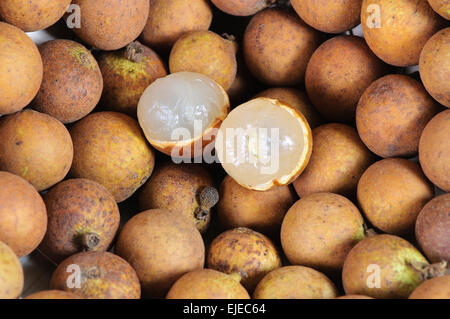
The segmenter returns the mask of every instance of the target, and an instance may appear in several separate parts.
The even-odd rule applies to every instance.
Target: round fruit
[[[25,298],[23,299],[50,299],[54,300],[57,299],[82,299],[81,297],[73,293],[64,291],[62,290],[45,290],[43,291],[37,292],[29,295]]]
[[[37,93],[41,84],[43,75],[43,66],[41,57],[37,48],[33,42],[23,31],[18,28],[0,21],[0,114],[7,114],[16,112],[21,110],[30,103]]]
[[[368,237],[359,243],[351,250],[346,259],[344,264],[342,278],[344,287],[346,294],[360,294],[370,296],[376,298],[407,298],[412,291],[423,281],[423,274],[417,269],[428,264],[426,260],[417,249],[408,242],[400,237],[389,235],[376,235],[372,237]]]
[[[322,44],[314,53],[311,58],[306,69],[305,82],[307,93],[313,104],[325,117],[332,121],[346,122],[350,123],[354,122],[356,108],[359,100],[365,89],[374,81],[386,73],[386,66],[370,50],[362,38],[354,36],[339,36],[331,39]]]
[[[215,132],[229,112],[229,102],[227,94],[222,87],[205,75],[189,72],[179,72],[157,80],[145,90],[139,102],[137,114],[140,125],[150,143],[158,150],[173,157],[197,157],[202,155],[203,149],[214,140]]]
[[[215,6],[225,13],[236,16],[251,16],[275,3],[277,0],[211,0]]]
[[[374,299],[374,298],[362,295],[344,295],[346,296],[341,296],[334,299]]]
[[[365,237],[364,221],[358,209],[351,201],[340,195],[329,193],[315,193],[301,199],[291,207],[284,218],[281,230],[281,241],[283,250],[291,264],[308,266],[322,271],[331,273],[339,271],[343,266],[345,258],[351,249]]]
[[[210,31],[194,31],[186,34],[178,39],[171,51],[169,61],[169,65],[171,73],[182,72],[194,72],[206,75],[218,83],[226,90],[230,88],[235,80],[237,69],[236,53],[232,42],[223,38],[216,34]]]
[[[136,215],[127,222],[120,233],[116,246],[116,252],[130,263],[137,272],[142,288],[144,297],[163,298],[175,281],[188,272],[203,268],[205,257],[205,249],[202,237],[191,221],[185,217],[167,210],[154,209],[146,211]]]
[[[247,228],[234,228],[236,229],[226,231],[214,239],[210,245],[207,257],[207,268],[213,269],[242,278],[241,283],[249,291],[253,291],[260,280],[268,273],[273,270],[282,266],[282,264],[278,250],[269,238],[259,233]]]
[[[388,75],[372,83],[363,94],[359,102],[356,113],[356,121],[358,132],[362,140],[371,151],[382,157],[412,157],[417,154],[420,136],[425,126],[440,109],[421,84],[415,80],[405,75]]]
[[[312,149],[312,143],[311,130],[305,117],[293,107],[277,100],[265,98],[257,98],[235,108],[223,122],[217,134],[215,148],[219,159],[226,172],[241,185],[249,189],[264,191],[274,187],[291,183],[305,168],[309,160]]]
[[[80,251],[106,251],[113,240],[119,226],[120,218],[119,210],[113,196],[101,185],[89,180],[83,179],[70,179],[60,183],[53,188],[44,196],[48,217],[48,225],[46,235],[39,248],[48,257],[54,261],[59,263],[64,259]]]
[[[104,86],[101,104],[107,109],[128,114],[136,117],[136,111],[139,100],[142,94],[147,87],[157,79],[167,75],[166,68],[162,59],[151,49],[135,41],[122,50],[113,52],[105,52],[100,55],[99,60],[100,69],[103,76]]]
[[[169,291],[166,298],[169,299],[250,299],[250,296],[243,286],[236,279],[229,275],[210,269],[202,269],[187,273],[175,282]]]
[[[409,297],[409,299],[450,299],[450,274],[445,276],[437,277],[425,281],[421,284],[413,291]]]
[[[118,256],[108,252],[103,252],[93,251],[91,252],[82,252],[71,256],[63,261],[56,269],[52,276],[50,284],[51,289],[63,290],[77,295],[87,299],[139,299],[141,292],[138,278],[134,269],[124,260]]]
[[[39,191],[44,190],[54,185],[63,179],[69,170],[72,163],[73,155],[73,144],[69,133],[64,125],[56,119],[48,115],[31,110],[26,110],[8,116],[0,120],[0,170],[8,171],[22,177],[32,184]]]
[[[428,39],[444,25],[444,20],[432,10],[427,1],[422,0],[418,1],[414,0],[399,0],[395,1],[387,0],[363,0],[361,15],[362,27],[365,40],[374,53],[385,62],[395,66],[410,66],[418,64],[421,51]]]
[[[19,297],[22,291],[24,283],[24,276],[22,267],[20,262],[14,251],[10,248],[4,243],[0,241],[0,299],[15,299]]]
[[[450,108],[450,59],[448,58],[450,54],[450,28],[445,28],[431,37],[425,45],[420,57],[419,67],[420,71],[420,75],[424,85],[428,92],[440,103]]]
[[[222,226],[228,229],[240,227],[247,227],[270,236],[276,236],[279,231],[285,214],[297,198],[292,189],[287,185],[276,187],[266,191],[260,191],[250,190],[238,184],[234,179],[227,175],[222,182],[219,193],[220,200],[217,207],[217,216]]]
[[[47,227],[47,216],[45,204],[41,197],[34,187],[25,180],[17,176],[7,172],[0,172],[0,235],[0,239],[12,249],[19,258],[29,254],[37,247],[44,237]]]
[[[300,266],[286,266],[274,270],[265,276],[258,284],[253,295],[254,299],[330,299],[336,297],[338,292],[334,284],[323,274],[311,268]]]
[[[192,0],[188,1],[182,0],[150,0],[150,10],[147,22],[141,35],[143,42],[153,48],[163,51],[168,51],[177,40],[185,33],[192,31],[208,30],[211,24],[213,15],[209,4],[207,0]]]
[[[238,49],[237,56],[237,71],[235,79],[232,85],[227,91],[230,101],[231,105],[239,105],[248,101],[254,94],[260,90],[261,85],[251,73],[248,69],[243,56],[242,51]],[[237,43],[235,42],[235,43],[237,47]]]
[[[310,161],[304,172],[295,180],[293,184],[300,198],[316,192],[328,192],[335,193],[350,197],[354,196],[359,178],[367,168],[374,162],[375,158],[361,141],[355,129],[349,126],[341,124],[328,124],[317,127],[312,131],[314,145]]]
[[[450,20],[450,4],[448,0],[428,0],[428,2],[433,9],[435,11],[443,17],[448,20]]]
[[[361,208],[368,220],[377,228],[387,233],[402,235],[413,232],[415,223],[418,215],[425,204],[434,197],[434,190],[432,186],[425,177],[418,165],[405,159],[394,158],[378,161],[367,169],[362,176],[358,184],[357,195],[358,201]]]
[[[64,14],[68,8],[72,0],[30,0],[2,0],[0,3],[0,18],[6,22],[16,26],[20,28],[26,32],[30,32],[44,29],[56,23]]]
[[[323,121],[320,115],[311,103],[308,98],[306,94],[294,88],[271,88],[257,94],[254,98],[260,97],[264,97],[272,99],[276,99],[280,101],[284,102],[290,105],[295,108],[304,115],[308,122],[309,126],[313,129],[323,123]]]
[[[250,70],[257,79],[268,85],[275,86],[287,86],[296,85],[303,81],[308,61],[315,50],[320,45],[321,39],[320,33],[307,26],[295,13],[281,9],[268,9],[259,13],[252,18],[244,34],[243,50],[246,62]]]
[[[449,160],[450,156],[450,110],[446,110],[435,116],[426,126],[420,139],[419,148],[419,157],[420,163],[425,174],[435,185],[447,192],[450,192],[450,164]]]
[[[72,4],[80,6],[81,23],[81,27],[73,29],[77,36],[90,45],[103,50],[116,50],[124,47],[136,39],[143,30],[148,18],[149,12],[149,0],[73,0]]]
[[[70,174],[74,177],[90,179],[104,186],[114,197],[117,202],[121,202],[130,197],[150,176],[154,167],[154,153],[147,143],[136,121],[132,118],[124,114],[113,112],[101,112],[91,114],[75,124],[70,130],[74,145],[74,159]]]
[[[68,40],[53,40],[40,45],[39,48],[42,58],[44,67],[44,73],[42,85],[33,103],[33,107],[38,111],[49,114],[64,123],[70,123],[79,120],[91,112],[95,107],[99,101],[102,93],[103,85],[102,75],[97,62],[90,52],[83,46],[76,42]]]
[[[341,33],[354,27],[360,23],[360,17],[362,0],[337,0],[339,1],[331,0],[320,1],[314,0],[292,0],[291,2],[293,7],[303,20],[315,29],[328,33]]]
[[[427,257],[432,262],[439,262],[443,260],[449,262],[450,264],[450,194],[444,194],[433,199],[424,206],[417,219],[415,226],[415,233],[417,241]]]

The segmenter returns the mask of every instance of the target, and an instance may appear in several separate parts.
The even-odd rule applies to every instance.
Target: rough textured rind
[[[0,21],[0,115],[13,113],[21,110],[30,103],[37,93],[41,84],[43,75],[43,66],[40,54],[36,46],[33,42],[23,31],[18,28]]]
[[[168,299],[251,299],[248,293],[245,289],[236,279],[229,275],[210,269],[203,269],[190,272],[184,275],[174,283],[166,297]]]
[[[443,17],[448,20],[450,20],[450,1],[448,0],[428,0],[428,2],[433,9],[435,11]]]
[[[72,293],[60,290],[45,290],[43,291],[37,292],[27,296],[27,297],[23,299],[50,299],[54,300],[63,299],[83,299],[82,297]]]
[[[154,153],[148,144],[136,120],[124,114],[113,112],[99,112],[91,114],[75,124],[70,130],[71,135],[74,142],[74,160],[70,173],[73,177],[90,179],[102,185],[113,195],[117,202],[121,202],[130,197],[139,187],[143,185],[150,176],[154,167]]]
[[[116,253],[128,261],[137,272],[142,288],[143,296],[149,298],[163,298],[173,284],[177,280],[185,273],[203,268],[205,257],[205,249],[202,237],[190,220],[185,217],[166,210],[155,209],[140,213],[127,222],[120,233],[116,246]]]
[[[433,278],[424,282],[420,285],[413,291],[409,297],[409,299],[450,299],[450,275]]]
[[[276,0],[211,0],[214,5],[222,11],[231,15],[240,16],[249,16],[253,15],[262,10],[268,7],[272,4],[276,2]]]
[[[10,248],[4,243],[0,241],[0,299],[15,299],[19,297],[22,291],[24,283],[24,276],[22,267],[20,261],[11,248]]]
[[[22,177],[32,184],[39,191],[45,190],[59,182],[67,175],[73,160],[73,144],[69,133],[65,126],[58,120],[48,115],[31,110],[25,110],[0,119],[0,170],[8,171]]]
[[[139,299],[141,292],[138,278],[134,269],[124,260],[118,256],[108,252],[83,252],[71,256],[62,262],[53,273],[50,284],[51,289],[63,290],[80,296],[87,299]],[[68,283],[76,284],[74,273],[74,268],[68,268],[72,265],[77,265],[81,271],[81,287],[68,288]]]

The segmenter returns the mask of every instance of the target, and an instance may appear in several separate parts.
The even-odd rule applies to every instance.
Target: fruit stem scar
[[[100,239],[98,235],[94,233],[90,232],[88,233],[82,234],[80,237],[80,242],[83,249],[83,250],[90,251],[95,249],[98,245],[100,241]]]
[[[126,58],[131,61],[136,63],[140,63],[142,60],[144,51],[142,46],[138,41],[134,41],[127,46],[125,52]]]
[[[216,188],[209,186],[207,186],[202,189],[199,193],[198,197],[201,208],[208,210],[210,209],[214,206],[219,202],[219,194]]]
[[[440,261],[442,262],[431,264],[420,262],[415,262],[409,263],[412,268],[416,271],[420,273],[422,281],[423,280],[427,280],[438,277],[450,274],[450,269],[447,269],[447,262],[445,261]]]

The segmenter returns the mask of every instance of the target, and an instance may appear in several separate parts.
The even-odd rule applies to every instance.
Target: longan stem
[[[90,251],[94,249],[97,247],[100,241],[100,239],[98,235],[94,233],[86,233],[82,235],[81,234],[80,241],[81,245],[85,250]]]
[[[142,44],[137,41],[135,41],[131,43],[126,47],[126,58],[131,61],[137,63],[141,62],[143,57],[143,53],[144,51],[142,45]]]
[[[421,274],[422,280],[428,280],[437,277],[450,274],[450,270],[448,269],[447,268],[447,264],[446,260],[441,262],[432,264],[431,265],[426,263],[416,262],[411,263],[411,267],[415,270],[419,272]]]
[[[218,203],[219,199],[219,194],[216,188],[209,186],[203,188],[200,192],[198,196],[198,198],[201,208],[208,210],[210,209]]]

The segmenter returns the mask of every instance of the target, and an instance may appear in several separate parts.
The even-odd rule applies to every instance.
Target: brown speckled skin
[[[260,280],[268,273],[273,270],[282,266],[280,255],[277,248],[270,239],[263,235],[248,228],[241,228],[226,231],[215,238],[211,244],[207,256],[207,268],[213,269],[228,274],[234,274],[241,277],[241,283],[249,292],[253,291]]]
[[[83,46],[76,42],[68,40],[55,40],[44,43],[38,47],[42,57],[44,68],[44,74],[41,87],[33,102],[33,107],[38,111],[49,114],[64,123],[69,123],[74,122],[84,117],[94,109],[101,97],[103,86],[103,81],[101,72],[95,59],[90,52]]]
[[[190,272],[184,275],[179,279],[175,283],[171,288],[166,297],[168,299],[249,299],[251,298],[245,288],[233,277],[211,269],[203,269]]]
[[[433,278],[424,282],[420,285],[413,291],[409,297],[409,299],[450,299],[450,275]]]
[[[208,171],[199,164],[176,164],[172,162],[168,162],[161,165],[156,169],[147,183],[142,188],[139,195],[139,206],[141,210],[156,209],[167,209],[184,216],[190,219],[200,232],[205,232],[210,222],[211,216],[209,213],[205,219],[197,219],[194,214],[200,205],[198,198],[199,194],[203,188],[208,186],[214,187],[214,181]]]
[[[323,32],[330,33],[341,33],[354,27],[359,24],[361,10],[362,0],[292,0],[291,2],[294,9],[304,21],[314,28]]]
[[[19,111],[29,104],[37,93],[41,84],[43,75],[43,64],[38,50],[36,46],[33,42],[23,31],[18,28],[0,21],[0,115],[12,113]]]
[[[234,179],[227,175],[224,179],[220,187],[219,194],[220,199],[217,208],[217,216],[222,226],[228,229],[240,227],[247,227],[269,236],[276,236],[279,232],[284,215],[292,205],[298,198],[293,190],[287,185],[276,187],[266,191],[260,191],[250,190],[238,184]]]
[[[328,124],[317,127],[313,131],[313,142],[314,144],[311,158],[305,170],[297,179],[293,184],[300,198],[316,192],[330,192],[340,194],[349,197],[354,196],[359,179],[363,173],[375,160],[374,156],[361,141],[355,129],[349,126],[341,124]]]
[[[393,158],[379,161],[374,164],[367,169],[362,176],[358,184],[357,195],[359,204],[364,214],[373,225],[385,232],[398,235],[405,235],[413,232],[416,219],[424,205],[435,196],[433,187],[425,177],[417,164],[405,159]]]
[[[20,176],[28,181],[39,191],[47,189],[62,180],[68,172],[72,163],[73,155],[73,144],[69,133],[65,126],[56,119],[48,115],[31,110],[25,110],[0,119],[0,170],[8,171]]]
[[[351,201],[340,195],[329,193],[316,193],[301,199],[289,209],[284,219],[281,230],[281,241],[284,253],[292,264],[307,266],[328,273],[338,272],[342,268],[345,258],[354,245],[364,238],[364,221],[358,209]]]
[[[309,126],[313,129],[323,123],[323,120],[320,115],[311,103],[306,94],[303,92],[294,88],[271,88],[257,94],[254,98],[261,97],[265,97],[279,100],[284,102],[290,105],[299,111],[304,115],[308,122]]]
[[[426,126],[420,139],[419,148],[419,158],[421,166],[426,176],[437,186],[446,192],[450,192],[450,164],[449,160],[450,156],[450,110],[445,110],[434,117]]]
[[[160,50],[164,52],[169,50],[176,41],[184,34],[191,31],[208,30],[211,24],[213,15],[209,4],[207,0],[150,0],[150,10],[148,20],[141,35],[142,41],[151,47]]]
[[[157,79],[167,75],[167,71],[163,60],[151,49],[141,44],[142,51],[143,49],[141,62],[134,62],[126,58],[126,49],[114,52],[105,52],[100,55],[98,62],[103,76],[104,86],[101,103],[104,108],[109,110],[126,113],[136,118],[136,111],[139,100],[142,94],[147,87]],[[136,71],[130,74],[125,65],[120,64],[132,64],[141,71]]]
[[[368,296],[360,295],[343,295],[345,296],[341,296],[334,299],[375,299],[373,298]]]
[[[305,83],[308,96],[315,107],[327,118],[331,121],[353,123],[358,102],[365,89],[374,81],[387,73],[387,66],[373,54],[362,38],[354,36],[339,36],[331,39],[322,44],[313,54],[308,64],[305,77]]]
[[[371,151],[384,158],[395,157],[414,157],[417,153],[421,134],[426,125],[440,109],[439,105],[430,97],[422,85],[417,81],[405,75],[389,75],[377,80],[369,86],[360,99],[356,112],[356,121],[358,132],[362,140]]]
[[[205,248],[201,235],[191,221],[185,217],[166,210],[155,209],[140,213],[127,222],[120,233],[116,246],[116,253],[128,261],[137,272],[142,288],[143,296],[149,298],[164,298],[173,283],[185,273],[203,268],[205,257]]]
[[[417,219],[415,227],[415,232],[416,238],[420,246],[429,260],[434,263],[440,262],[444,260],[450,263],[450,194],[445,194],[434,198],[423,207]]]
[[[150,176],[154,167],[154,153],[148,144],[136,120],[124,114],[113,112],[100,112],[91,114],[75,124],[70,130],[74,143],[74,160],[70,173],[72,177],[92,179],[102,185],[113,195],[117,202],[121,202],[130,197],[139,187],[143,185]]]
[[[331,299],[336,297],[338,292],[332,281],[323,274],[311,268],[300,266],[286,266],[274,270],[265,276],[260,282],[256,288],[252,298],[257,299]]]
[[[361,15],[362,28],[366,42],[375,54],[385,62],[395,66],[409,66],[418,64],[421,51],[428,39],[444,25],[445,21],[431,8],[426,0],[363,0]],[[380,19],[381,27],[370,28],[368,23],[374,10],[367,10],[370,5],[377,5],[380,9]]]
[[[211,0],[212,3],[222,11],[231,15],[240,16],[248,16],[253,15],[262,10],[266,8],[270,5],[276,1],[274,0]]]
[[[273,86],[287,86],[296,85],[303,81],[307,64],[314,51],[320,44],[322,38],[321,34],[308,26],[293,12],[281,9],[268,9],[259,13],[252,18],[244,34],[243,50],[246,62],[249,69],[255,77],[265,84]]]
[[[10,248],[4,243],[0,241],[0,299],[15,299],[19,297],[22,291],[24,283],[24,276],[22,267],[20,261],[11,248]]]
[[[433,9],[435,11],[443,17],[448,20],[450,20],[450,1],[448,0],[428,0],[428,2]]]
[[[203,74],[214,80],[222,86],[224,90],[228,90],[235,80],[237,69],[237,61],[233,43],[210,31],[193,31],[182,36],[174,45],[170,54],[169,65],[171,73],[181,72],[185,71]]]
[[[29,254],[37,247],[44,237],[47,227],[47,216],[45,204],[41,197],[34,187],[25,180],[17,176],[7,172],[0,172],[0,241],[2,241],[13,249],[17,256],[21,257]]]
[[[118,256],[108,252],[94,252],[83,252],[73,255],[62,262],[53,273],[50,284],[51,289],[63,290],[80,296],[87,299],[140,299],[141,291],[138,278],[134,269],[124,260]],[[80,267],[81,273],[81,287],[69,288],[67,284],[68,280],[73,279],[75,272],[67,272],[69,265],[76,265]]]
[[[54,24],[63,16],[71,1],[72,0],[2,0],[0,3],[0,18],[6,22],[16,26],[20,28],[26,32],[30,32],[44,29]]]
[[[56,262],[60,262],[64,259],[82,250],[80,238],[83,234],[92,233],[96,234],[100,240],[97,246],[92,250],[99,251],[106,251],[109,247],[117,231],[120,221],[120,215],[118,207],[113,197],[104,187],[97,183],[86,179],[70,179],[60,183],[53,188],[44,196],[48,217],[48,222],[47,233],[39,248],[46,256]]]
[[[427,262],[417,249],[408,242],[400,237],[384,234],[366,238],[355,246],[348,255],[345,261],[342,276],[343,284],[346,294],[358,294],[370,296],[376,298],[407,298],[411,292],[422,282],[421,274],[416,270],[412,268],[411,264],[415,262],[427,264]],[[377,278],[377,272],[368,267],[380,266],[379,271],[380,287],[369,287],[368,282],[375,285],[376,281],[371,279]]]
[[[426,44],[421,54],[419,63],[420,75],[426,89],[438,102],[450,108],[450,61],[449,57],[450,53],[450,28],[446,28],[433,35]]]
[[[85,42],[97,48],[104,50],[116,50],[124,47],[136,39],[142,31],[147,21],[149,12],[149,0],[73,0],[72,4],[79,5],[81,10],[81,28],[74,28],[73,31]]]
[[[60,290],[46,290],[44,291],[37,292],[27,296],[27,297],[23,299],[51,299],[55,300],[62,299],[83,299],[83,298],[73,293],[68,292]]]

